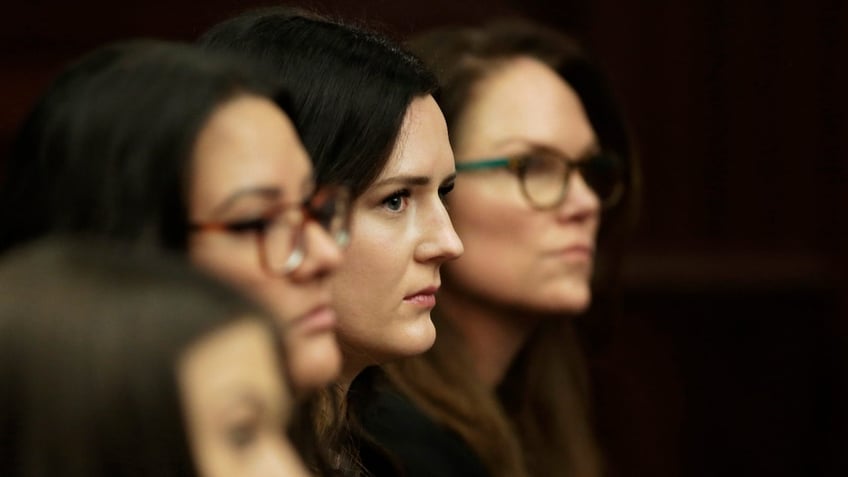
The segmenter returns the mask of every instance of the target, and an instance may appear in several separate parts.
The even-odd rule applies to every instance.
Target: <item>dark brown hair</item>
[[[242,94],[253,94],[273,99],[282,110],[289,107],[285,94],[275,94],[243,60],[205,53],[189,45],[153,40],[133,40],[99,47],[63,71],[33,108],[17,137],[0,188],[0,252],[52,232],[82,232],[129,241],[147,240],[166,249],[185,250],[188,236],[186,193],[194,144],[199,133],[217,107]]]
[[[437,88],[437,81],[420,60],[381,33],[293,7],[275,7],[247,12],[218,24],[202,35],[198,42],[204,49],[243,56],[259,64],[272,84],[289,92],[292,104],[293,122],[313,163],[318,184],[341,183],[350,187],[355,198],[361,195],[376,179],[387,164],[401,130],[403,120],[412,101],[430,94]],[[319,452],[307,458],[314,469],[324,474],[366,472],[356,450],[366,439],[348,412],[346,397],[333,385],[306,401],[298,424],[304,439],[298,442],[299,448],[322,446],[333,451],[337,469],[327,469]],[[313,436],[308,431],[310,426],[316,428]],[[316,442],[306,442],[315,437]]]
[[[439,336],[434,347],[423,356],[385,366],[392,382],[426,412],[465,439],[494,476],[512,477],[535,476],[571,476],[592,477],[603,475],[603,458],[592,426],[588,373],[574,319],[544,320],[529,338],[513,362],[495,395],[476,378],[471,357],[467,354],[460,334],[436,308],[434,316]],[[606,211],[599,237],[601,261],[598,265],[595,290],[607,287],[617,268],[617,242],[631,225],[635,214],[638,179],[629,136],[626,125],[602,74],[575,41],[559,32],[523,21],[501,21],[479,28],[450,28],[431,31],[410,41],[411,49],[423,59],[439,78],[440,89],[435,96],[446,117],[452,144],[462,135],[459,120],[478,82],[494,72],[506,61],[519,57],[530,57],[540,61],[558,73],[578,94],[602,148],[613,151],[625,160],[625,197],[614,209]]]
[[[198,42],[204,49],[242,56],[258,63],[272,84],[289,92],[291,98],[293,122],[314,165],[317,183],[346,183],[356,198],[374,181],[386,165],[396,142],[408,107],[414,99],[431,94],[437,87],[436,79],[419,60],[390,39],[374,31],[293,7],[274,7],[247,12],[218,24],[202,35]]]

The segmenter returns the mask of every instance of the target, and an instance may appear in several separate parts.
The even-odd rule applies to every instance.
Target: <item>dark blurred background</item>
[[[513,15],[535,19],[574,34],[586,44],[606,70],[635,130],[644,174],[644,210],[624,274],[624,316],[612,323],[608,340],[591,355],[597,396],[599,421],[616,476],[848,475],[848,365],[848,252],[846,139],[848,135],[848,3],[841,0],[787,1],[694,0],[642,2],[603,0],[430,0],[324,0],[320,2],[289,2],[361,19],[400,38],[429,27]],[[125,0],[121,3],[102,0],[9,0],[0,19],[0,107],[0,145],[5,153],[22,117],[52,78],[72,59],[104,42],[138,36],[191,40],[216,21],[262,3],[231,0]]]

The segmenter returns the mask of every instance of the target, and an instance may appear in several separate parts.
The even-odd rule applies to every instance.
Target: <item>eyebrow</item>
[[[519,137],[509,137],[495,143],[494,147],[498,148],[515,143],[516,144],[531,148],[532,150],[548,152],[563,156],[571,157],[571,155],[564,152],[557,148]],[[573,159],[577,160],[595,152],[599,152],[601,148],[600,145],[597,141],[593,141],[592,143]]]
[[[222,214],[244,197],[249,196],[259,197],[268,201],[277,200],[283,195],[284,189],[274,186],[258,186],[254,187],[250,187],[238,190],[226,198],[223,202],[213,209],[213,216]],[[315,189],[315,182],[312,174],[302,181],[301,190],[305,190],[310,191]]]
[[[277,200],[282,195],[282,191],[280,188],[271,186],[260,186],[241,189],[229,195],[223,202],[213,209],[213,215],[219,215],[227,210],[244,197],[259,197],[268,200]]]
[[[391,184],[404,185],[411,187],[417,187],[429,185],[432,178],[425,176],[407,176],[403,175],[401,176],[390,177],[374,183],[372,187],[378,187]],[[443,184],[455,181],[457,175],[456,172],[452,172],[441,181],[441,184]]]
[[[432,180],[426,176],[410,176],[403,175],[391,177],[375,182],[372,187],[378,187],[391,184],[414,186],[423,186],[428,185]]]
[[[279,405],[281,396],[277,396],[273,399],[269,401],[263,399],[252,390],[238,390],[230,401],[230,405],[244,408],[256,414],[259,418],[266,417],[276,420],[291,419],[291,408],[287,414],[283,407]]]
[[[247,405],[261,414],[266,410],[265,404],[255,393],[251,392],[240,392],[236,398],[235,402]]]

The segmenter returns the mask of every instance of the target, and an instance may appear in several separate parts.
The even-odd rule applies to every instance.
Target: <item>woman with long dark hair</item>
[[[430,316],[440,282],[440,266],[460,255],[463,248],[452,227],[443,201],[453,188],[455,171],[444,119],[432,96],[437,82],[418,59],[378,33],[291,8],[276,8],[247,13],[214,26],[199,41],[207,49],[243,55],[261,63],[275,83],[291,92],[294,122],[314,163],[318,182],[348,185],[353,194],[351,242],[339,271],[331,278],[332,301],[339,320],[338,337],[344,359],[343,373],[312,419],[325,443],[336,454],[337,468],[349,474],[391,475],[391,468],[355,429],[355,416],[347,414],[347,402],[368,394],[370,373],[362,373],[367,367],[422,353],[431,347],[436,335]]]

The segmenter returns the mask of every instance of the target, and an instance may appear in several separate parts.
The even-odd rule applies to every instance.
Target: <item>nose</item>
[[[570,176],[565,198],[558,209],[558,215],[564,220],[575,220],[582,221],[591,218],[597,217],[600,211],[600,201],[597,195],[586,182],[580,173],[575,173]]]
[[[424,263],[434,263],[438,264],[458,258],[465,251],[462,242],[454,229],[449,214],[440,199],[429,219],[420,225],[423,229],[422,238],[415,250],[415,260]]]
[[[305,248],[305,256],[303,262],[288,275],[294,282],[306,282],[324,277],[332,273],[342,263],[342,251],[334,239],[328,234],[324,228],[314,221],[308,221],[304,226],[303,237]]]

